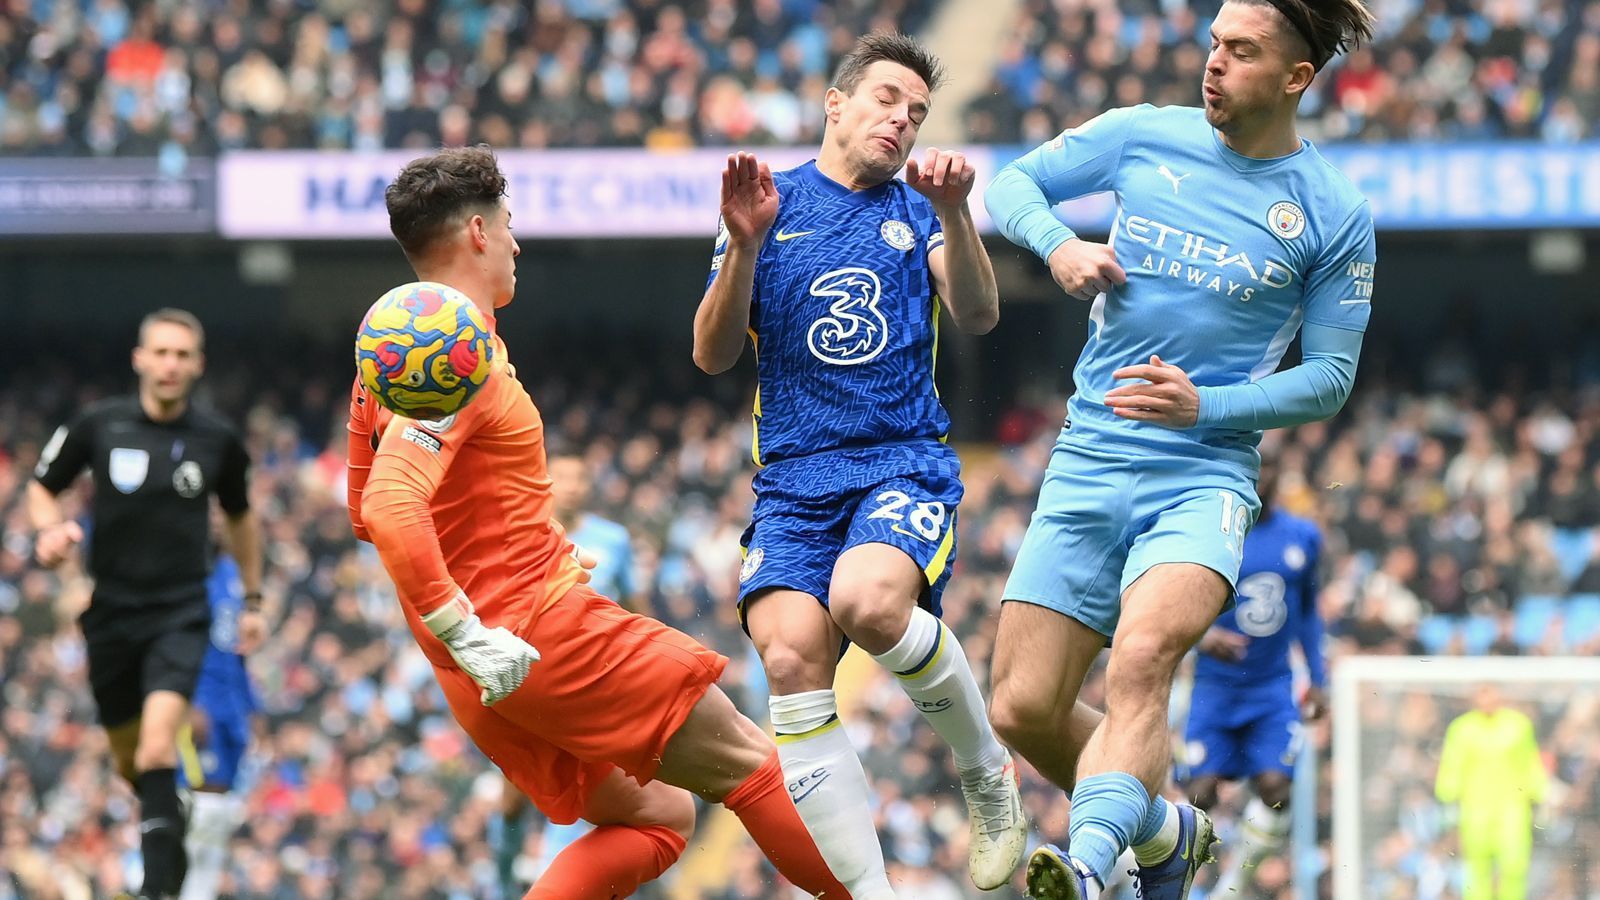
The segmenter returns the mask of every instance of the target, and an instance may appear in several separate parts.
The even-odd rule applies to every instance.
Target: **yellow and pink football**
[[[458,413],[489,378],[494,346],[482,314],[465,294],[445,285],[431,282],[414,282],[389,290],[371,307],[363,319],[357,337],[355,358],[360,382],[381,405],[399,415],[414,419],[433,420]]]

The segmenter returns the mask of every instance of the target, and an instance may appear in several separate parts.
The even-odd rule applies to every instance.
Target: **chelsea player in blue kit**
[[[1006,883],[1022,861],[1027,832],[1014,765],[988,724],[982,694],[957,639],[936,616],[956,549],[956,508],[962,496],[958,457],[943,441],[950,422],[933,385],[941,302],[958,329],[988,332],[998,320],[998,293],[968,205],[974,170],[961,154],[928,150],[919,164],[910,154],[941,74],[938,62],[910,37],[881,33],[862,38],[843,62],[826,96],[824,141],[816,161],[774,175],[750,153],[731,155],[722,179],[722,221],[710,278],[695,319],[695,362],[713,375],[736,364],[748,335],[757,359],[755,510],[743,542],[739,610],[772,686],[770,714],[790,795],[833,872],[855,898],[892,898],[872,817],[866,775],[838,719],[832,680],[845,641],[855,642],[892,673],[931,726],[951,745],[971,817],[970,875],[986,890]]]
[[[1185,898],[1214,838],[1208,817],[1188,805],[1174,806],[1159,796],[1171,762],[1166,712],[1175,668],[1231,599],[1245,538],[1259,508],[1254,486],[1260,431],[1327,418],[1348,398],[1370,307],[1376,254],[1369,206],[1352,185],[1296,133],[1295,116],[1302,94],[1332,55],[1371,36],[1372,16],[1359,0],[1228,0],[1214,18],[1202,89],[1204,109],[1136,107],[1111,110],[1028,154],[998,173],[986,194],[987,207],[1006,236],[1036,252],[1066,293],[1092,302],[1089,338],[1075,369],[1076,392],[1006,589],[997,639],[992,716],[1000,735],[1050,779],[1073,792],[1069,851],[1042,847],[1029,860],[1027,879],[1032,897],[1083,900],[1099,897],[1120,853],[1132,846],[1140,895],[1150,900]],[[1050,210],[1063,199],[1114,191],[1118,210],[1109,246],[1080,240]],[[1070,713],[1089,666],[1114,633],[1107,672],[1106,715],[1085,742]],[[1302,364],[1275,372],[1297,332],[1302,342]]]
[[[1219,779],[1253,779],[1254,795],[1241,817],[1243,843],[1212,892],[1218,895],[1237,890],[1242,872],[1283,847],[1295,760],[1300,744],[1301,711],[1294,700],[1290,650],[1296,642],[1301,648],[1309,682],[1302,705],[1308,718],[1319,718],[1325,710],[1326,669],[1322,649],[1324,627],[1317,605],[1317,572],[1321,557],[1322,536],[1314,523],[1274,507],[1276,476],[1273,467],[1263,464],[1259,485],[1262,513],[1246,540],[1238,582],[1236,606],[1223,614],[1200,640],[1187,726],[1187,792],[1197,807],[1209,810],[1216,802]]]
[[[234,793],[250,740],[253,719],[260,706],[242,654],[238,623],[246,608],[237,563],[229,556],[220,554],[206,583],[212,615],[210,638],[193,699],[190,736],[180,741],[181,779],[192,791],[189,828],[185,840],[189,863],[181,894],[182,900],[214,900],[218,895],[229,842],[243,820],[243,799]]]

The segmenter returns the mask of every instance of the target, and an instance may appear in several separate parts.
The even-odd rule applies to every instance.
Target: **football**
[[[398,415],[421,420],[439,419],[459,412],[488,379],[494,348],[483,315],[467,296],[446,285],[430,282],[414,282],[395,287],[376,301],[363,318],[357,336],[355,357],[359,380],[377,402]]]

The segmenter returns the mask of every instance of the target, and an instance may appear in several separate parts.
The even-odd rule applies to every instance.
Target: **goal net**
[[[1525,897],[1584,898],[1600,896],[1600,718],[1600,659],[1548,657],[1353,657],[1340,661],[1334,672],[1333,716],[1334,766],[1333,898],[1461,898],[1471,875],[1460,843],[1483,844],[1481,837],[1462,834],[1457,807],[1436,801],[1435,790],[1447,728],[1457,717],[1478,707],[1514,709],[1531,719],[1547,786],[1529,825],[1488,843],[1495,847],[1532,846]],[[1488,793],[1497,798],[1515,794],[1525,780],[1506,767],[1478,765],[1477,772],[1495,771]],[[1514,896],[1499,890],[1478,897]],[[1478,760],[1500,758],[1485,751]]]

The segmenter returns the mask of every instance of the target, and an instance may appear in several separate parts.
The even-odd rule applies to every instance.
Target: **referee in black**
[[[203,370],[203,330],[197,318],[184,310],[162,309],[144,317],[131,361],[138,376],[138,396],[104,400],[83,411],[56,432],[45,448],[28,491],[37,562],[50,568],[62,564],[85,537],[81,525],[65,518],[58,497],[87,468],[93,472],[92,531],[88,562],[95,584],[89,608],[81,615],[92,691],[120,773],[134,786],[141,805],[141,845],[145,873],[142,897],[177,898],[187,866],[184,844],[185,821],[176,786],[177,742],[207,647],[211,621],[205,584],[210,563],[210,495],[216,495],[225,514],[229,543],[240,569],[247,607],[238,624],[241,652],[255,649],[265,630],[260,612],[262,565],[260,530],[247,499],[248,456],[238,431],[220,415],[191,404],[191,393]]]

